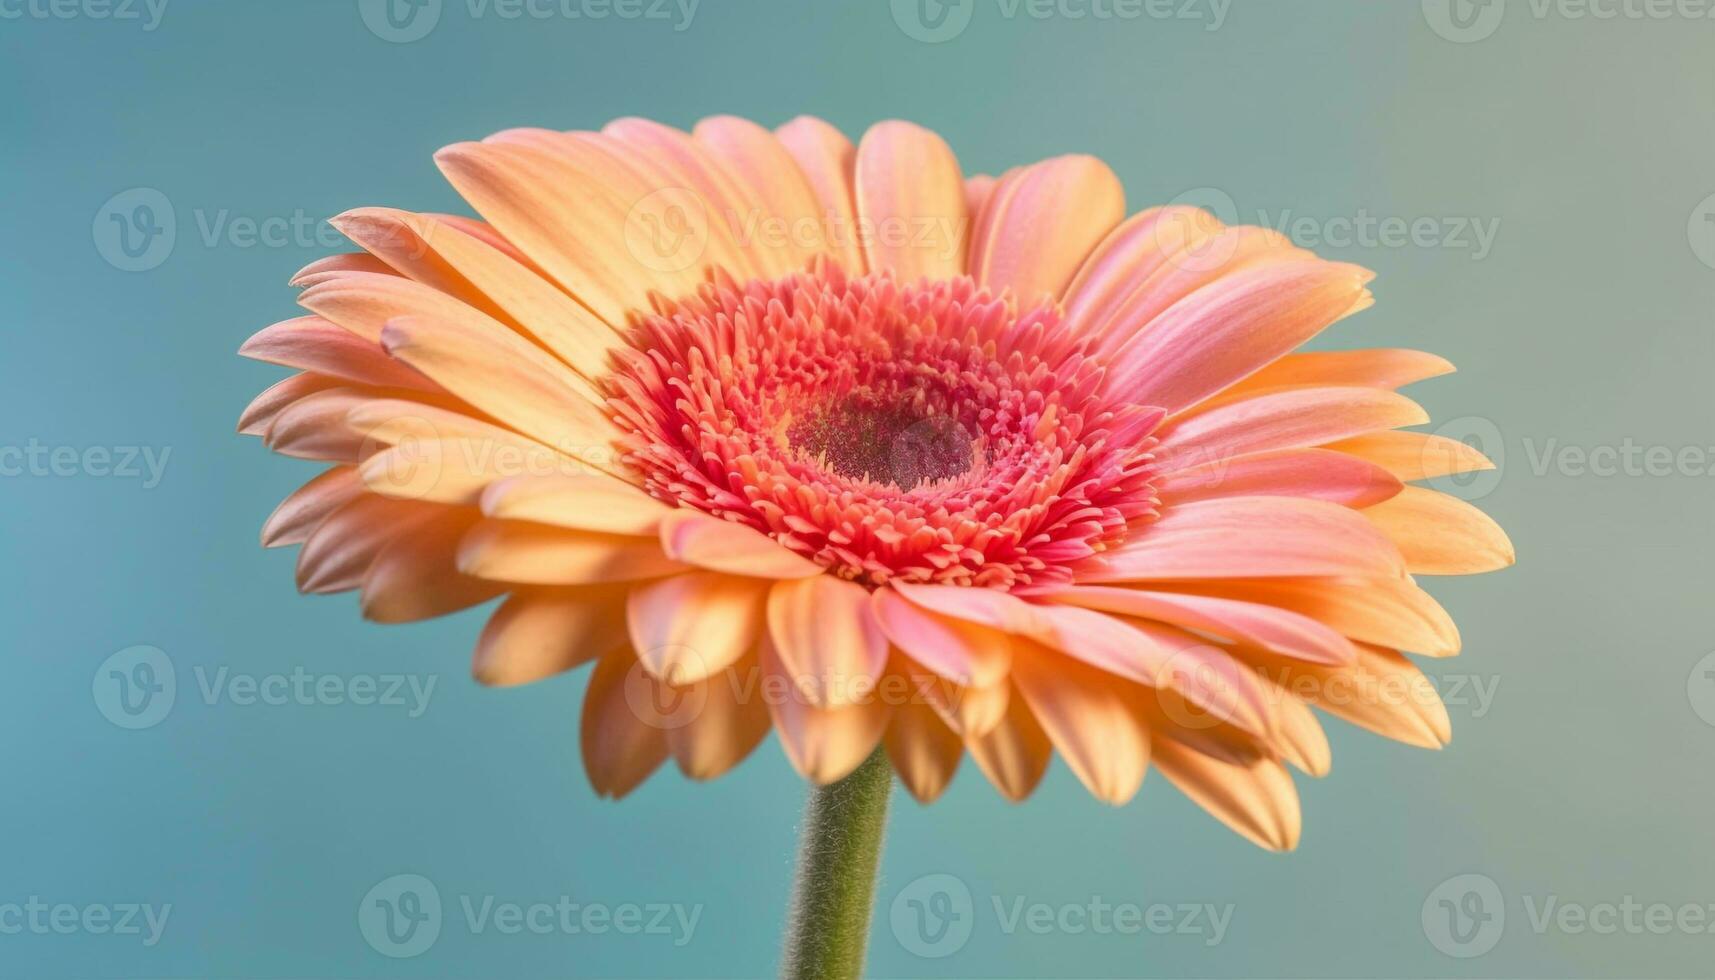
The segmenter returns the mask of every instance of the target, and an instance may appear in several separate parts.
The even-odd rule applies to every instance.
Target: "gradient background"
[[[1463,488],[1511,532],[1521,561],[1504,574],[1427,583],[1461,622],[1465,655],[1428,668],[1445,679],[1457,736],[1441,754],[1408,749],[1331,720],[1333,775],[1301,783],[1307,830],[1295,856],[1259,852],[1204,815],[1155,774],[1126,809],[1094,804],[1059,763],[1027,806],[1005,805],[969,765],[933,809],[896,796],[869,970],[878,977],[1707,977],[1715,935],[1537,931],[1526,902],[1715,904],[1714,680],[1697,665],[1714,647],[1708,461],[1667,473],[1583,473],[1565,447],[1710,447],[1713,263],[1715,20],[1671,15],[1601,18],[1515,0],[1475,9],[1467,32],[1448,27],[1447,2],[1235,2],[1216,31],[1205,0],[1180,17],[1007,17],[1000,0],[963,0],[967,29],[944,44],[915,41],[882,0],[705,0],[685,31],[658,20],[508,19],[450,0],[427,37],[396,44],[366,28],[355,0],[172,0],[157,27],[5,0],[0,33],[0,170],[5,179],[0,446],[145,446],[172,451],[161,483],[90,475],[0,477],[0,613],[10,650],[0,696],[9,802],[0,809],[0,902],[172,903],[159,945],[111,935],[0,934],[0,975],[22,977],[750,977],[773,972],[803,788],[772,741],[727,779],[696,786],[665,770],[619,806],[594,800],[577,763],[576,720],[584,674],[507,692],[479,689],[465,675],[481,612],[405,628],[362,623],[351,598],[303,599],[291,589],[292,552],[259,550],[256,530],[278,499],[315,471],[232,433],[239,409],[282,372],[232,356],[250,332],[296,311],[285,278],[328,247],[313,238],[251,245],[201,228],[227,218],[318,220],[360,204],[463,210],[429,161],[436,147],[518,124],[585,129],[630,113],[684,125],[719,111],[775,124],[807,111],[856,134],[881,117],[907,116],[942,132],[974,173],[1075,149],[1104,156],[1125,180],[1133,209],[1213,187],[1250,223],[1288,209],[1328,236],[1349,216],[1499,222],[1490,252],[1452,234],[1428,247],[1307,243],[1378,270],[1378,307],[1324,337],[1329,346],[1420,345],[1463,369],[1412,391],[1453,434],[1478,436],[1503,469]],[[458,895],[527,902],[566,896],[588,903],[671,902],[704,906],[694,940],[681,948],[658,936],[474,936],[456,911]],[[428,709],[204,703],[194,670],[260,675],[410,673],[438,681]],[[991,898],[1035,903],[1231,904],[1226,937],[1003,932]],[[402,871],[432,879],[448,908],[439,941],[421,957],[391,960],[365,944],[355,911],[373,884]],[[178,702],[160,725],[136,732],[108,723],[91,694],[100,663],[136,643],[161,647],[177,667]],[[918,958],[888,928],[894,896],[929,872],[955,875],[974,895],[969,943],[944,959]],[[1424,926],[1426,896],[1459,874],[1486,875],[1504,896],[1505,932],[1482,957],[1445,956]],[[104,201],[140,186],[165,195],[179,225],[171,256],[143,273],[116,269]]]

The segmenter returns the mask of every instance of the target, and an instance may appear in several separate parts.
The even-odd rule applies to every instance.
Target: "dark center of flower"
[[[922,407],[855,395],[836,404],[823,407],[793,422],[787,429],[788,445],[842,477],[894,486],[906,490],[971,473],[981,460],[976,443],[966,427],[950,415],[928,413]]]

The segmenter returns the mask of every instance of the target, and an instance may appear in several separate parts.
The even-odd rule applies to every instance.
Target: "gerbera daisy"
[[[1066,155],[993,176],[966,176],[944,140],[907,122],[878,123],[855,145],[824,121],[802,117],[774,131],[725,116],[683,131],[632,118],[591,133],[516,129],[440,151],[439,167],[481,218],[360,208],[333,222],[364,250],[315,262],[294,280],[311,315],[265,328],[241,353],[300,370],[253,402],[240,424],[279,452],[334,464],[282,503],[262,532],[265,545],[301,544],[297,583],[308,593],[360,589],[364,615],[382,622],[416,621],[503,597],[475,651],[475,677],[497,686],[531,682],[594,661],[582,714],[582,758],[598,793],[623,797],[670,757],[693,779],[720,776],[775,731],[793,767],[818,785],[842,780],[877,752],[919,801],[937,798],[966,754],[1006,798],[1028,797],[1055,753],[1101,801],[1127,802],[1151,767],[1236,831],[1268,849],[1295,846],[1301,817],[1288,766],[1321,776],[1329,749],[1312,707],[1416,746],[1447,741],[1448,715],[1404,652],[1447,657],[1460,646],[1453,622],[1412,576],[1489,571],[1513,561],[1505,534],[1471,505],[1411,483],[1490,465],[1463,444],[1407,429],[1428,417],[1396,388],[1452,370],[1440,357],[1403,349],[1292,353],[1328,326],[1371,305],[1366,269],[1321,259],[1261,227],[1228,227],[1190,207],[1155,208],[1127,217],[1120,180],[1098,159]]]

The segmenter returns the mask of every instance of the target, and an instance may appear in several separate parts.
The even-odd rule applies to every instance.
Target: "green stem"
[[[788,918],[781,976],[787,980],[857,980],[861,975],[867,944],[876,879],[892,781],[892,769],[880,748],[856,770],[836,783],[812,789],[805,810],[794,891]]]

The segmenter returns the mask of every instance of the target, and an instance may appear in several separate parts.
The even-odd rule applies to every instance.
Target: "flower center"
[[[920,407],[905,404],[880,402],[872,397],[854,395],[835,404],[817,410],[787,426],[788,445],[847,479],[875,482],[905,490],[971,473],[982,459],[973,436],[959,420],[948,414],[928,414]]]
[[[1020,312],[1009,298],[989,296],[967,278],[902,286],[886,274],[849,278],[836,268],[822,267],[774,282],[713,283],[639,321],[633,343],[608,381],[614,417],[625,431],[627,459],[659,498],[749,525],[844,577],[875,586],[893,579],[1014,589],[1069,581],[1075,564],[1119,542],[1133,523],[1155,515],[1149,435],[1160,415],[1102,394],[1100,373],[1061,332],[1052,306]]]

